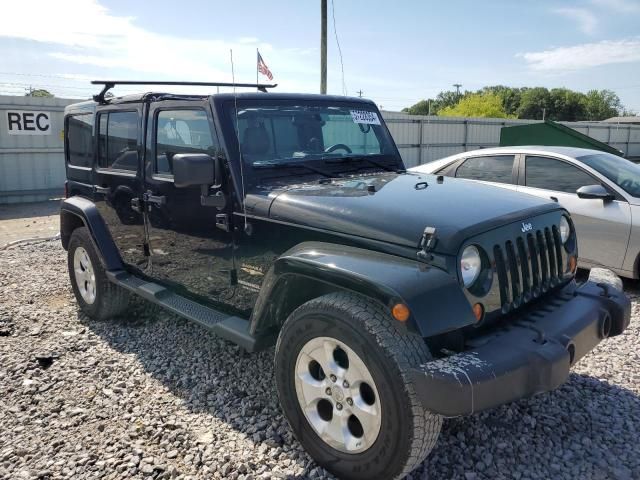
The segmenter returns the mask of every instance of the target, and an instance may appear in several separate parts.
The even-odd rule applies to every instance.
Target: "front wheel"
[[[382,307],[363,297],[348,293],[334,293],[309,301],[292,313],[283,326],[276,348],[276,379],[281,406],[297,438],[310,455],[321,465],[343,479],[385,479],[402,478],[423,461],[435,444],[441,427],[441,417],[423,410],[407,372],[410,367],[432,359],[422,338],[406,331]]]

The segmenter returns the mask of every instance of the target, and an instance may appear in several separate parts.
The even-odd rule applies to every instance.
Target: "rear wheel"
[[[297,438],[310,455],[321,465],[343,479],[381,479],[402,478],[422,462],[435,444],[441,425],[441,417],[423,410],[407,372],[410,366],[430,361],[431,357],[423,339],[399,326],[383,308],[363,297],[348,293],[334,293],[309,301],[292,313],[283,326],[276,348],[276,378],[281,405]]]
[[[88,231],[86,227],[80,227],[73,231],[68,246],[68,269],[73,291],[81,310],[91,317],[102,320],[115,316],[123,312],[128,306],[130,296],[127,291],[109,281],[106,275]]]

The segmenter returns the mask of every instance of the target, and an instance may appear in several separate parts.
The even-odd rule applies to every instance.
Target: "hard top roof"
[[[266,93],[257,91],[253,92],[222,93],[207,95],[174,94],[163,92],[150,92],[120,96],[106,97],[106,105],[111,105],[142,102],[149,99],[153,101],[172,100],[195,101],[202,101],[210,98],[215,102],[232,100],[236,99],[240,101],[253,100],[283,100],[314,101],[345,102],[374,104],[374,102],[368,99],[357,97],[300,93]],[[83,110],[94,110],[98,103],[92,100],[88,100],[74,104],[68,106],[66,110],[72,111]]]

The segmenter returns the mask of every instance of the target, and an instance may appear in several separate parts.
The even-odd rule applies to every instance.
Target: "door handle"
[[[146,203],[155,204],[160,206],[166,204],[166,196],[156,196],[152,195],[152,192],[146,192],[144,195],[144,200]]]
[[[138,213],[142,213],[140,205],[140,199],[138,198],[132,198],[131,201],[131,209],[134,211]]]
[[[102,187],[97,185],[93,185],[93,189],[94,193],[107,194],[109,194],[111,190],[110,189],[109,187]]]
[[[557,203],[558,202],[558,198],[554,196],[550,196],[549,198],[555,202]]]

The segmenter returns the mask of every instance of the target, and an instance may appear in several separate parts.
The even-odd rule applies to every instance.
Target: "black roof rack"
[[[93,100],[104,105],[105,101],[105,94],[109,90],[117,85],[171,85],[194,86],[237,87],[244,87],[257,88],[259,91],[266,92],[268,88],[275,88],[277,84],[242,83],[207,82],[166,81],[133,81],[127,80],[123,81],[113,80],[93,80],[90,84],[105,85],[99,94],[93,96]]]

